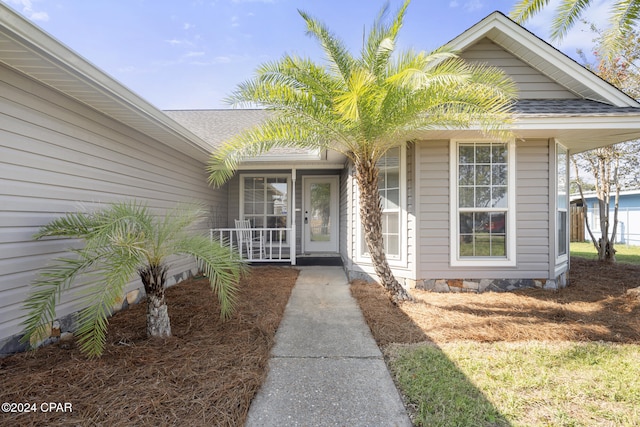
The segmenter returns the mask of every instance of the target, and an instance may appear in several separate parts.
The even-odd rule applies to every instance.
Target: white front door
[[[338,252],[339,213],[338,208],[339,199],[338,176],[324,176],[322,177],[303,177],[304,198],[303,217],[304,252]]]

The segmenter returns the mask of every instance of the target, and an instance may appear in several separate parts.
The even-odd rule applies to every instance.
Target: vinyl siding
[[[499,67],[515,81],[519,91],[519,98],[524,99],[557,99],[578,98],[575,94],[552,79],[493,42],[486,37],[465,50],[460,56],[470,62],[484,63],[488,65]]]
[[[417,143],[416,162],[418,170],[416,174],[419,185],[417,189],[418,209],[418,252],[417,279],[544,279],[549,278],[550,249],[549,240],[549,144],[547,140],[528,140],[516,144],[516,249],[517,267],[451,267],[449,261],[450,246],[449,241],[450,226],[449,213],[449,141],[424,141]]]
[[[417,186],[416,190],[417,198],[417,278],[442,278],[448,267],[450,250],[449,235],[449,141],[429,141],[416,143],[416,176]]]
[[[415,262],[416,260],[414,255],[416,251],[416,219],[415,196],[415,164],[414,160],[415,156],[415,148],[414,144],[408,144],[406,150],[406,176],[407,182],[405,191],[407,218],[406,216],[407,225],[406,248],[401,249],[405,252],[403,257],[406,261],[406,273],[403,273],[403,277],[410,279],[415,279]]]
[[[203,164],[51,89],[4,66],[0,66],[0,341],[21,331],[20,316],[24,314],[20,308],[38,271],[54,258],[63,255],[71,241],[58,239],[33,241],[32,236],[43,225],[67,212],[100,207],[106,203],[137,198],[159,214],[179,202],[199,201],[212,208],[226,203],[226,189],[214,191],[208,187]],[[58,316],[63,316],[79,309],[79,285],[66,294],[59,305]],[[170,283],[174,283],[180,274],[196,267],[189,259],[171,259]],[[135,280],[127,285],[127,291],[140,287],[139,281]]]
[[[340,180],[340,200],[339,215],[340,219],[339,236],[339,251],[345,268],[349,269],[352,263],[351,250],[353,246],[353,242],[351,238],[353,227],[351,222],[353,217],[352,213],[353,209],[352,199],[350,197],[350,189],[353,179],[350,173],[351,169],[351,163],[350,163],[341,171]]]

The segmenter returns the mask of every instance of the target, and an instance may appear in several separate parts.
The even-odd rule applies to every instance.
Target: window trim
[[[239,219],[245,219],[244,205],[245,181],[246,178],[254,178],[258,177],[266,179],[269,178],[285,178],[287,185],[287,205],[286,228],[291,228],[291,202],[292,180],[291,174],[264,173],[241,173],[239,177]],[[286,241],[286,245],[290,244],[290,233],[286,233],[287,236]],[[266,219],[267,214],[263,214]],[[260,227],[259,230],[266,227]]]
[[[569,166],[569,150],[563,145],[556,141],[555,148],[555,168],[556,172],[555,183],[555,218],[554,223],[555,245],[556,265],[568,261],[570,249],[570,217],[569,182],[570,177]],[[559,231],[558,214],[560,210],[558,202],[559,194],[559,163],[558,161],[560,149],[561,146],[564,151],[565,156],[565,165],[566,175],[565,180],[566,186],[565,190],[566,198],[566,208],[564,209],[566,221],[565,222],[565,232],[566,250],[565,254],[560,254],[559,239]]]
[[[408,262],[407,258],[408,232],[407,193],[407,178],[406,145],[400,145],[400,154],[399,165],[400,169],[399,180],[399,219],[399,256],[391,256],[387,255],[387,261],[391,267],[407,267]],[[372,264],[371,256],[363,254],[363,245],[364,237],[362,231],[362,225],[359,210],[359,189],[356,184],[354,195],[354,214],[356,218],[356,263]]]
[[[516,171],[515,140],[501,141],[490,139],[457,139],[450,141],[450,159],[449,163],[450,171],[450,265],[457,267],[513,267],[517,266],[516,203]],[[459,233],[460,227],[459,223],[458,170],[458,153],[460,144],[473,143],[506,143],[508,151],[507,164],[507,192],[508,198],[506,212],[507,225],[506,234],[506,257],[459,257]]]

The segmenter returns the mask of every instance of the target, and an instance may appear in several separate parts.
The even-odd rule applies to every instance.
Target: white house
[[[234,229],[236,220],[248,220],[265,248],[257,257],[282,260],[310,254],[339,257],[350,277],[370,276],[374,273],[360,233],[356,186],[351,165],[337,153],[283,150],[243,163],[234,178],[222,189],[208,188],[204,166],[210,152],[229,136],[261,121],[268,112],[257,110],[197,110],[161,112],[5,6],[0,6],[0,247],[0,354],[19,350],[21,305],[38,270],[64,251],[70,242],[58,240],[32,241],[32,236],[39,227],[68,211],[94,207],[117,200],[137,198],[160,212],[180,201],[198,200],[211,207],[213,229]],[[510,289],[523,286],[557,287],[565,284],[568,267],[568,154],[640,137],[640,104],[500,13],[493,13],[450,42],[464,58],[502,67],[515,81],[519,89],[514,140],[487,140],[475,130],[424,131],[415,142],[389,152],[381,165],[385,248],[395,275],[406,285],[438,290]],[[66,294],[57,314],[63,320],[80,308],[77,295],[81,284]],[[174,283],[194,271],[195,266],[185,260],[174,260],[171,271]],[[134,280],[126,291],[141,288]]]

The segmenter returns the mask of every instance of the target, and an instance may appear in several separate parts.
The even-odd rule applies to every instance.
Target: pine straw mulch
[[[510,341],[605,341],[625,343],[640,343],[640,299],[627,296],[625,290],[640,286],[640,266],[625,264],[609,265],[577,258],[571,258],[570,286],[557,292],[534,289],[501,293],[489,292],[480,294],[462,293],[438,293],[416,290],[411,291],[416,303],[404,303],[399,308],[391,304],[388,297],[380,286],[359,281],[352,283],[351,292],[357,300],[379,346],[383,347],[391,343],[414,343],[426,341],[441,343],[464,340],[483,342]]]
[[[42,348],[31,354],[19,354],[0,360],[0,402],[36,403],[38,413],[9,414],[0,412],[0,425],[28,426],[95,425],[115,426],[136,425],[176,425],[243,426],[252,399],[266,376],[266,367],[276,331],[298,274],[296,269],[277,267],[255,267],[250,275],[242,280],[237,309],[232,319],[224,323],[220,322],[217,302],[205,279],[190,279],[168,289],[167,294],[173,337],[163,340],[145,338],[145,302],[116,314],[110,322],[106,351],[100,359],[87,360],[72,343],[56,344]],[[72,413],[43,413],[40,408],[41,402],[72,403]]]

